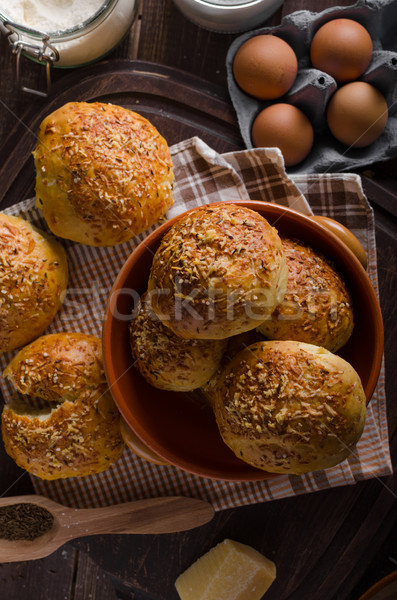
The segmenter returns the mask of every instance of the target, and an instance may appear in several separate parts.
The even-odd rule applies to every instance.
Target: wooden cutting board
[[[50,99],[43,101],[42,107],[28,110],[11,132],[0,151],[0,201],[3,208],[33,195],[34,177],[34,167],[31,153],[35,146],[37,129],[44,117],[57,108],[70,101],[100,101],[118,104],[140,113],[154,124],[170,145],[197,135],[220,153],[244,148],[234,111],[223,88],[218,88],[197,77],[176,69],[143,61],[132,61],[120,59],[101,63],[71,72],[69,76],[62,78],[60,85],[54,85]]]

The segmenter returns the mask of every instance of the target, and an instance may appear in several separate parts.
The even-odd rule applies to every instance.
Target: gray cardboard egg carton
[[[259,29],[245,33],[234,40],[229,49],[226,61],[229,91],[237,115],[241,133],[247,148],[252,148],[251,131],[252,123],[259,112],[270,104],[285,102],[295,105],[305,113],[311,121],[314,129],[315,138],[312,150],[307,158],[296,166],[287,168],[289,173],[340,172],[349,171],[397,156],[397,0],[359,0],[356,4],[345,7],[334,7],[318,13],[303,10],[287,15],[277,27]],[[363,25],[370,33],[373,43],[373,57],[366,71],[359,79],[377,87],[385,96],[389,110],[389,118],[384,132],[373,144],[364,148],[348,148],[336,140],[328,130],[326,119],[326,107],[329,99],[338,87],[335,81],[330,75],[311,67],[310,58],[310,46],[312,38],[319,27],[329,20],[342,17],[354,19]],[[298,59],[298,75],[291,89],[281,98],[270,101],[261,101],[246,94],[237,86],[232,73],[233,59],[238,49],[248,38],[259,34],[274,34],[283,39],[293,47]]]

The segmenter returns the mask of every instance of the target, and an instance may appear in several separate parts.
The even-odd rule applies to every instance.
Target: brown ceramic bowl
[[[394,571],[380,580],[376,583],[359,598],[359,600],[395,600],[397,597],[397,571]]]
[[[123,417],[136,436],[153,452],[167,462],[191,473],[206,477],[234,481],[248,481],[261,480],[276,476],[250,466],[237,458],[222,441],[211,409],[206,407],[192,394],[169,392],[157,389],[148,384],[134,367],[129,344],[129,320],[134,307],[134,301],[146,290],[152,259],[164,234],[179,217],[175,217],[162,225],[148,236],[134,251],[123,266],[111,290],[106,311],[103,333],[103,346],[105,371],[113,397]],[[300,239],[330,258],[346,282],[352,296],[355,313],[355,328],[349,341],[338,353],[351,363],[360,375],[368,402],[371,397],[378,378],[383,352],[383,328],[381,312],[375,292],[365,270],[351,250],[332,232],[315,220],[276,204],[253,201],[238,201],[234,203],[257,211],[276,227],[279,233]]]

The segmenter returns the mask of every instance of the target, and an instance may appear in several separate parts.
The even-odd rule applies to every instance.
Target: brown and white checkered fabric
[[[48,482],[32,477],[36,492],[70,506],[83,507],[101,506],[154,496],[183,495],[201,498],[210,501],[217,510],[315,491],[334,486],[354,484],[357,480],[385,476],[391,473],[384,385],[384,370],[382,369],[377,387],[370,404],[365,430],[355,453],[346,461],[334,468],[301,476],[277,476],[266,481],[254,482],[229,482],[212,480],[189,474],[173,466],[156,466],[134,455],[130,450],[126,449],[121,459],[105,473],[93,476]],[[357,235],[367,252],[369,261],[368,272],[374,286],[377,290],[377,271],[373,213],[362,191],[359,177],[351,174],[297,175],[291,180],[285,174],[281,156],[277,150],[251,150],[219,155],[198,138],[191,138],[171,148],[176,181],[174,193],[175,203],[167,215],[169,217],[201,204],[222,200],[253,199],[281,203],[307,214],[315,213],[332,217],[343,223]],[[106,299],[116,275],[131,252],[149,231],[130,242],[111,248],[96,248],[65,242],[70,268],[70,282],[64,305],[46,333],[68,330],[86,332],[100,336]],[[47,228],[32,198],[13,206],[5,212],[22,216],[41,228]],[[3,379],[0,384],[5,398],[9,398],[12,390]],[[7,354],[0,357],[0,366],[4,368],[13,354]]]

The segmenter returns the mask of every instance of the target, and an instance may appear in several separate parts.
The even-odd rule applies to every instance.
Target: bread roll
[[[213,375],[218,368],[224,351],[226,347],[226,340],[186,340],[177,336],[161,322],[151,308],[149,295],[144,295],[139,304],[136,315],[130,326],[130,341],[132,353],[136,366],[144,378],[152,385],[157,388],[174,391],[191,391],[204,385]]]
[[[39,399],[49,403],[58,403],[66,397],[73,400],[77,398],[81,390],[88,389],[94,389],[107,383],[103,367],[101,341],[96,336],[79,333],[63,332],[42,336],[19,351],[10,362],[4,371],[3,376],[9,380],[20,394]]]
[[[366,412],[366,399],[359,376],[349,363],[325,349],[314,345],[293,341],[269,341],[254,344],[236,355],[224,370],[217,386],[214,410],[220,433],[224,441],[238,457],[255,467],[269,472],[297,474],[332,467],[346,458],[354,448],[363,431]]]
[[[269,318],[259,326],[258,331],[270,339],[302,341],[324,347],[334,352],[343,346],[348,340],[353,330],[354,324],[352,300],[344,282],[331,263],[324,257],[305,244],[286,238],[281,238],[287,262],[288,272],[288,281],[287,290],[283,302],[277,307]]]
[[[77,333],[60,333],[41,337],[18,353],[5,370],[4,376],[11,381],[20,395],[4,407],[2,415],[2,432],[5,449],[18,465],[34,475],[49,480],[61,478],[90,475],[104,471],[121,456],[124,446],[120,431],[120,416],[110,394],[103,371],[100,339],[93,336]]]
[[[215,402],[217,385],[224,369],[236,354],[254,343],[262,340],[261,335],[254,329],[249,331],[241,333],[226,340],[227,344],[218,368],[211,378],[199,389],[209,406],[213,406]]]
[[[227,202],[199,207],[182,215],[165,235],[154,257],[149,279],[148,288],[151,294],[153,309],[162,321],[179,336],[188,339],[223,339],[254,328],[271,314],[284,295],[287,283],[287,270],[281,242],[276,230],[257,212]]]
[[[57,241],[38,230],[27,221],[21,218],[0,213],[0,352],[7,352],[24,345],[43,333],[54,318],[61,306],[67,286],[68,276],[68,267],[65,251]]]
[[[36,204],[41,209],[51,231],[60,237],[95,246],[111,246],[127,241],[158,221],[172,204],[172,164],[167,143],[152,124],[141,115],[119,106],[101,103],[70,102],[47,116],[40,125],[37,145],[34,154],[36,170]]]

